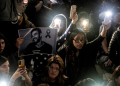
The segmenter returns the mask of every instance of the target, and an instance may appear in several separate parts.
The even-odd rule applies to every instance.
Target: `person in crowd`
[[[120,48],[119,50],[120,46],[119,48],[120,44],[120,28],[119,26],[118,30],[115,31],[112,36],[109,46],[108,50],[109,54],[108,52],[109,59],[113,62],[111,63],[115,64],[116,67],[120,65],[120,61],[119,63],[120,57],[119,59],[120,53]],[[117,53],[116,54],[116,52],[117,52]]]
[[[97,84],[94,80],[90,78],[86,78],[86,79],[80,81],[76,84],[73,86],[97,86]]]
[[[28,19],[27,14],[26,16],[25,12],[24,12],[19,15],[18,16],[18,29],[22,29],[31,28],[35,28],[35,25],[30,21]]]
[[[58,33],[57,38],[57,39],[62,36],[65,32],[67,28],[67,21],[66,17],[62,14],[59,14],[55,16],[52,21],[49,27],[53,29],[57,29],[57,35]]]
[[[37,50],[41,50],[38,52],[43,53],[51,54],[52,52],[52,46],[49,44],[43,41],[42,40],[42,32],[40,28],[34,28],[33,30],[32,28],[31,35],[32,43],[28,44],[28,46],[23,50],[23,54],[27,55],[28,54],[34,54],[34,52],[32,51]],[[49,50],[46,50],[47,47]]]
[[[17,63],[13,54],[13,52],[12,48],[8,42],[7,40],[1,32],[0,35],[0,55],[2,55],[8,58],[11,65],[10,64],[10,68],[11,66],[10,73],[16,72],[15,71],[17,68],[16,63],[17,65]]]
[[[48,26],[51,19],[50,19],[52,15],[51,16],[52,9],[50,9],[44,5],[44,0],[29,0],[28,4],[26,8],[25,12],[28,17],[29,20],[37,27],[44,27]],[[41,22],[42,21],[44,22]]]
[[[19,13],[18,18],[18,24],[17,22],[18,26],[18,30],[21,29],[34,28],[35,28],[35,25],[30,21],[28,19],[27,14],[26,16],[25,12],[21,13]],[[24,41],[23,37],[18,37],[14,43],[16,47],[14,49],[14,55],[17,59],[18,53],[18,49],[23,41]]]
[[[68,86],[69,84],[69,82],[67,76],[63,75],[64,65],[64,63],[62,59],[59,55],[54,55],[56,56],[53,56],[47,60],[47,65],[44,72],[44,73],[42,77],[42,78],[41,82],[39,78],[38,81],[38,82],[33,83],[37,85],[33,85],[36,86],[39,84],[41,84],[45,83],[49,85],[50,86]]]
[[[49,27],[54,29],[58,29],[57,32],[58,36],[57,34],[57,39],[56,52],[60,47],[61,46],[63,45],[64,46],[65,41],[66,43],[67,38],[69,38],[70,34],[73,30],[75,26],[76,21],[77,23],[78,17],[77,12],[75,12],[73,16],[73,17],[72,21],[68,27],[67,29],[67,22],[66,18],[63,14],[59,14],[54,17]],[[56,21],[57,19],[57,23]]]
[[[53,55],[47,54],[38,54],[40,55],[35,55],[31,56],[31,59],[30,56],[24,58],[27,58],[25,59],[29,58],[29,60],[24,60],[29,62],[25,62],[29,64],[26,65],[32,64],[33,68],[33,76],[32,81],[36,81],[36,80],[40,75],[41,77],[42,72],[45,72],[43,71],[45,66],[47,63],[46,64],[47,59],[48,59]],[[59,48],[59,47],[63,45],[66,40],[69,36],[75,26],[75,24],[78,18],[77,13],[75,13],[73,18],[69,26],[65,32],[61,37],[57,39],[56,50],[56,52]]]
[[[112,35],[117,28],[120,24],[120,10],[117,6],[113,11],[112,14],[113,12],[112,17],[113,17],[110,29],[107,31],[107,34],[105,38],[102,42],[102,46],[99,51],[98,58],[97,56],[98,60],[98,64],[100,65],[100,67],[104,69],[108,72],[112,73],[113,71],[112,66],[113,68],[113,65],[111,59],[109,59],[108,54],[108,48]],[[103,24],[102,26],[101,24],[99,32],[100,31],[101,33],[102,30]]]
[[[93,27],[91,22],[90,19],[90,18],[87,12],[83,11],[79,13],[78,16],[78,20],[76,24],[76,29],[82,30],[85,34],[86,36],[86,40],[89,42],[95,39],[95,32],[94,32],[92,27]]]
[[[88,77],[97,80],[97,75],[94,65],[93,60],[95,59],[93,55],[96,54],[93,52],[96,52],[100,46],[101,42],[102,42],[106,35],[107,30],[111,27],[110,26],[111,23],[108,24],[110,25],[104,25],[104,22],[103,25],[104,26],[102,31],[100,35],[94,40],[92,42],[86,43],[85,34],[81,31],[80,31],[77,29],[74,30],[70,35],[70,37],[69,37],[67,46],[63,48],[57,52],[63,59],[65,63],[66,71],[65,70],[66,75],[70,78],[70,81],[72,84],[73,85],[79,81],[77,80],[80,80]]]
[[[18,14],[19,13],[20,13],[24,12],[28,1],[26,0],[12,0],[14,1],[8,0],[3,0],[5,1],[0,0],[0,12],[1,10],[0,15],[0,24],[2,28],[0,30],[1,33],[5,36],[12,47],[16,47],[14,46],[14,42],[16,39],[17,34],[18,36],[18,31],[17,27],[18,17],[17,18]]]
[[[108,82],[106,86],[120,86],[120,66],[117,66],[112,74],[112,76],[109,82]]]
[[[9,68],[10,63],[9,65],[9,60],[5,57],[1,55],[0,56],[0,83],[1,81],[0,85],[3,81],[5,86],[6,83],[6,86],[8,85],[9,86],[21,86],[21,79],[19,82],[19,78],[22,76],[24,76],[26,81],[26,86],[32,86],[32,83],[28,76],[26,71],[26,67],[22,68],[18,68],[11,77],[11,75],[9,75],[9,71],[10,67]]]

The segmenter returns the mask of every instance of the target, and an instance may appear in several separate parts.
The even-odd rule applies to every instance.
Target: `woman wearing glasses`
[[[65,63],[66,71],[66,75],[69,77],[70,81],[72,84],[73,85],[79,81],[80,80],[86,78],[92,78],[96,80],[98,79],[96,77],[97,73],[93,71],[96,71],[94,66],[94,62],[92,61],[96,58],[93,58],[95,53],[99,48],[101,44],[101,43],[106,35],[107,30],[110,28],[110,24],[108,25],[104,25],[103,23],[103,30],[99,36],[94,40],[88,43],[85,42],[86,38],[84,33],[79,31],[80,30],[75,29],[71,34],[68,40],[68,42],[67,46],[62,49],[59,52],[58,50],[58,55],[60,55],[63,59]]]
[[[64,64],[64,63],[61,57],[57,55],[55,56],[53,56],[47,60],[47,64],[46,69],[43,75],[43,77],[41,81],[41,83],[39,79],[38,78],[38,82],[34,83],[37,84],[33,86],[42,86],[43,83],[44,85],[48,86],[46,85],[51,86],[68,86],[68,82],[69,83],[67,78],[64,74],[63,76]]]

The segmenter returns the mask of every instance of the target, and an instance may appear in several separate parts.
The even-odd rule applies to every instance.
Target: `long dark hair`
[[[5,56],[9,56],[13,51],[9,43],[5,37],[1,32],[0,35],[0,39],[3,39],[5,43],[5,47],[2,53],[1,54]]]
[[[47,82],[49,82],[48,67],[53,63],[54,63],[58,64],[60,69],[59,74],[57,77],[57,80],[59,84],[64,84],[65,83],[64,80],[65,77],[63,76],[64,64],[63,60],[62,59],[59,55],[55,55],[57,56],[53,56],[47,60],[47,64],[46,69],[44,73],[44,75],[42,81]]]
[[[67,41],[67,46],[69,46],[69,50],[72,51],[76,52],[78,50],[74,47],[73,43],[73,40],[75,36],[79,33],[82,33],[84,36],[84,40],[86,40],[86,38],[85,34],[81,31],[77,29],[75,29],[70,35],[70,36]],[[85,42],[83,47],[85,46],[86,42]],[[82,49],[83,49],[83,48],[82,48]]]

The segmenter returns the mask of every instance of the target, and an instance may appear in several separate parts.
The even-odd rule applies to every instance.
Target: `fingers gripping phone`
[[[20,68],[24,68],[25,64],[25,60],[23,58],[22,60],[18,60],[18,67]]]
[[[105,16],[104,23],[106,25],[108,25],[110,23],[111,17],[112,16]]]

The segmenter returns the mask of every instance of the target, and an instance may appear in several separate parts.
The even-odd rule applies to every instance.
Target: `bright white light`
[[[24,0],[24,3],[28,3],[28,0]]]
[[[86,27],[87,22],[85,19],[83,22],[84,27],[85,25]]]
[[[7,83],[5,81],[1,81],[3,82],[0,82],[0,86],[7,86]]]
[[[60,22],[61,20],[57,18],[56,20],[55,18],[55,25],[60,24]]]
[[[112,12],[111,11],[107,11],[106,14],[106,16],[111,16],[112,14]]]

